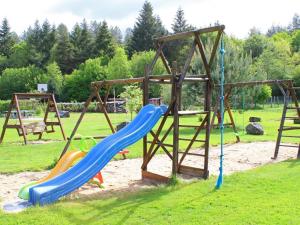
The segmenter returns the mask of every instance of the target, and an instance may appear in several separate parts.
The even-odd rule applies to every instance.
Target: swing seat
[[[41,134],[45,131],[46,127],[46,123],[45,125],[44,121],[40,121],[42,122],[36,122],[30,123],[23,125],[26,136],[27,135],[31,133],[35,135],[37,135]],[[24,136],[23,132],[21,128],[22,127],[17,128],[18,130],[19,136]]]

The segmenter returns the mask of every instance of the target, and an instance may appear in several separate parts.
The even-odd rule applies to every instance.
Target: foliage
[[[251,54],[252,58],[256,58],[260,56],[263,52],[264,50],[267,46],[267,41],[266,37],[260,34],[255,34],[251,36],[245,41],[244,47],[244,51],[248,54]]]
[[[94,59],[89,59],[84,63],[80,65],[78,69],[74,70],[70,75],[66,76],[65,81],[65,83],[63,91],[64,95],[62,97],[63,100],[72,101],[85,101],[88,97],[90,93],[90,83],[94,81],[100,80],[104,80],[106,78],[107,74],[107,68],[103,66],[101,66],[103,58],[96,58]]]
[[[145,51],[143,52],[136,53],[132,56],[131,61],[131,70],[133,77],[140,77],[144,76],[145,72],[145,66],[151,64],[153,57],[154,59],[155,52],[153,51]],[[159,75],[165,73],[165,68],[161,59],[158,59],[152,73],[154,75]],[[149,93],[150,91],[150,97],[160,97],[161,90],[161,86],[159,85],[151,85],[150,88]]]
[[[11,32],[10,33],[10,28],[8,22],[8,21],[5,17],[2,22],[2,24],[0,30],[0,55],[6,56],[6,57],[10,56],[12,47],[15,43],[15,41]]]
[[[132,34],[131,39],[128,44],[127,49],[130,57],[131,56],[136,52],[145,51],[147,51],[153,49],[154,49],[154,45],[153,40],[156,36],[161,36],[161,35],[165,30],[162,26],[160,19],[154,15],[153,14],[153,8],[150,2],[146,1],[145,2],[141,11],[132,31]]]
[[[110,59],[114,56],[115,52],[115,46],[114,48],[113,38],[108,28],[107,22],[105,21],[103,21],[100,26],[96,33],[95,44],[95,49],[94,49],[96,56],[101,56],[105,58]]]
[[[25,67],[21,68],[8,68],[4,70],[0,79],[0,99],[10,99],[13,92],[29,92],[37,89],[37,84],[40,83],[47,83],[47,78],[43,71],[40,69],[32,65],[32,66]]]
[[[294,52],[296,52],[300,51],[300,30],[295,30],[292,35],[292,40],[291,45]]]
[[[142,106],[142,99],[143,95],[142,90],[135,85],[129,85],[131,86],[126,86],[124,92],[123,91],[120,95],[120,98],[124,99],[126,102],[126,111],[130,113],[131,117],[131,121],[133,117],[133,112],[137,112]]]
[[[57,38],[56,42],[51,51],[52,59],[52,61],[55,61],[58,65],[63,74],[69,73],[72,72],[73,68],[74,56],[74,48],[70,40],[68,31],[66,26],[62,24],[57,28]]]
[[[54,93],[55,95],[59,96],[61,95],[63,80],[62,74],[57,64],[58,63],[51,63],[53,64],[49,64],[46,68],[46,71],[48,88],[48,92]]]
[[[130,63],[127,58],[124,48],[120,47],[117,47],[115,51],[115,55],[114,56],[109,62],[107,68],[108,72],[107,77],[107,79],[111,80],[114,79],[122,79],[131,78],[131,70]],[[114,88],[117,96],[118,95],[119,95],[123,89],[123,86],[115,85]]]
[[[261,104],[265,103],[267,99],[268,100],[272,95],[272,91],[271,87],[267,85],[263,85],[262,87],[261,85],[260,92],[256,92],[255,98],[255,102]]]

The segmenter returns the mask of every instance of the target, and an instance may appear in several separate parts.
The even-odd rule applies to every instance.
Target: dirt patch
[[[112,195],[116,192],[132,192],[144,188],[153,187],[155,184],[148,182],[141,181],[141,170],[142,158],[130,159],[116,161],[112,161],[103,169],[102,173],[104,180],[103,188],[101,189],[96,186],[88,184],[85,185],[66,198],[95,198],[98,196],[108,196]],[[247,170],[265,164],[278,162],[292,158],[296,158],[297,150],[293,149],[293,148],[281,147],[279,155],[277,160],[272,160],[271,158],[274,152],[275,144],[274,142],[258,142],[254,143],[241,143],[229,145],[226,145],[224,149],[225,154],[224,159],[224,174],[230,174],[239,171]],[[12,175],[6,175],[0,174],[0,196],[1,200],[6,202],[16,200],[19,189],[24,185],[30,182],[35,181],[45,176],[49,171],[43,172],[25,172]],[[156,155],[149,164],[148,169],[149,171],[158,173],[164,175],[170,175],[171,169],[171,160],[165,155]],[[211,175],[217,175],[219,166],[219,147],[213,147],[210,152],[209,169]],[[193,156],[187,156],[184,165],[191,165],[199,167],[203,167],[203,159]],[[204,151],[200,149],[193,152],[200,153]]]

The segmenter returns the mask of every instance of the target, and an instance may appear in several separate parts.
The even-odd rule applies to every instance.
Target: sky
[[[230,35],[240,38],[246,38],[251,28],[255,27],[265,33],[271,25],[278,25],[287,26],[291,21],[294,14],[296,13],[300,14],[300,0],[149,0],[153,6],[154,10],[154,14],[159,15],[165,27],[170,30],[173,22],[176,11],[180,6],[184,11],[188,23],[198,27],[205,27],[217,21],[226,26],[225,32]],[[84,18],[88,21],[93,20],[101,21],[106,20],[110,26],[119,26],[123,32],[129,27],[133,27],[145,0],[25,0],[0,0],[0,20],[6,17],[10,23],[11,30],[20,34],[37,20],[42,21],[46,19],[52,24],[58,25],[63,22],[71,30],[76,22],[81,22]]]

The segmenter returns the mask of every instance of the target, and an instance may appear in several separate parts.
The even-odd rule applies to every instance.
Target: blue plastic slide
[[[77,189],[86,183],[92,178],[121,150],[133,144],[146,135],[155,125],[160,118],[166,111],[166,106],[156,107],[153,105],[145,105],[140,111],[133,121],[119,131],[105,138],[90,150],[88,154],[77,164],[62,174],[52,179],[37,185],[29,189],[29,201],[35,205],[37,204],[42,205],[49,204],[57,200],[61,197],[68,194]]]

